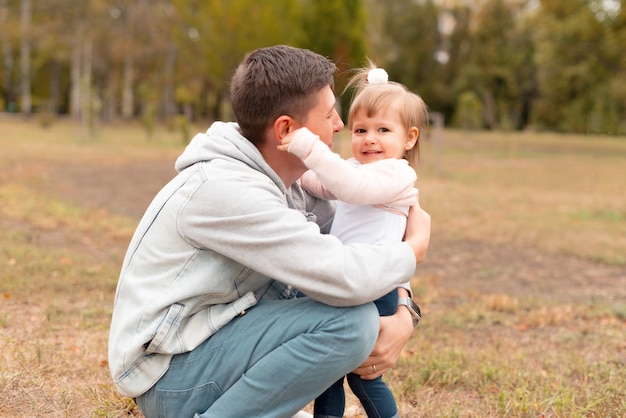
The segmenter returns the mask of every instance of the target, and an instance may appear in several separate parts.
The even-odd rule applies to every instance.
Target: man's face
[[[321,140],[331,148],[332,146],[334,134],[340,131],[344,128],[344,124],[336,109],[336,99],[330,86],[326,86],[317,93],[317,104],[308,114],[304,124],[310,131],[319,136]]]

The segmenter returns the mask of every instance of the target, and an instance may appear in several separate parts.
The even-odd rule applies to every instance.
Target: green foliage
[[[364,60],[366,53],[364,41],[367,17],[361,0],[318,0],[303,2],[302,19],[302,26],[304,30],[303,46],[335,60],[340,70],[345,70]]]
[[[440,43],[440,36],[438,30],[438,8],[432,0],[416,2],[412,0],[398,0],[393,2],[384,2],[384,7],[379,8],[383,16],[383,33],[388,35],[380,41],[375,57],[380,65],[386,67],[392,80],[403,84],[420,95],[426,102],[432,105],[441,103],[436,94],[439,81],[440,64],[433,59]]]
[[[299,20],[299,3],[286,0],[278,0],[270,2],[259,2],[255,0],[212,0],[191,2],[178,0],[171,0],[181,24],[178,41],[184,64],[197,77],[203,77],[214,89],[225,89],[225,81],[229,79],[236,66],[247,52],[256,48],[280,43],[297,44],[301,36],[297,25],[292,23]]]
[[[624,28],[599,19],[592,9],[593,1],[581,1],[579,2],[544,2],[545,10],[535,18],[538,25],[535,35],[536,57],[538,72],[538,82],[542,95],[535,108],[533,118],[538,127],[578,133],[600,133],[619,134],[626,116],[623,93],[620,88],[625,70],[620,54],[616,54],[616,38],[623,36]],[[614,84],[617,88],[615,95],[611,89]]]
[[[311,49],[335,60],[340,70],[336,80],[337,92],[342,91],[351,69],[362,66],[368,57],[387,69],[391,77],[422,96],[431,109],[445,115],[445,120],[466,123],[461,95],[472,91],[482,104],[482,126],[492,129],[525,129],[528,125],[541,130],[618,135],[626,133],[626,23],[626,7],[619,1],[581,0],[486,0],[478,2],[444,2],[432,0],[264,0],[154,0],[150,1],[110,0],[70,1],[62,0],[32,1],[32,24],[22,27],[20,0],[0,0],[0,109],[19,112],[24,101],[23,86],[30,86],[34,111],[70,114],[92,131],[99,120],[142,117],[141,83],[148,82],[155,91],[150,111],[156,120],[166,120],[182,114],[191,121],[198,118],[229,119],[228,81],[243,56],[252,49],[275,44],[288,44]],[[175,97],[181,89],[188,93],[182,102]],[[351,98],[342,96],[344,114]],[[29,64],[29,72],[22,66],[22,54]]]
[[[480,98],[483,105],[484,125],[491,129],[523,126],[522,108],[530,90],[534,88],[532,68],[529,68],[530,43],[525,31],[518,27],[522,22],[515,19],[513,13],[516,11],[503,0],[488,0],[479,10],[476,16],[476,21],[469,46],[471,52],[467,59],[466,65],[459,69],[459,76],[456,82],[456,88],[460,91],[471,90]]]
[[[482,105],[478,96],[473,91],[466,91],[459,96],[456,108],[456,118],[455,123],[463,129],[468,130],[476,130],[482,128],[483,124],[482,109]]]
[[[303,31],[303,36],[301,46],[312,50],[333,60],[338,68],[338,74],[335,85],[337,92],[342,92],[350,75],[349,70],[363,65],[367,54],[365,39],[366,35],[367,16],[362,0],[316,0],[303,2],[301,23]],[[343,96],[341,100],[341,108],[345,117],[349,104],[349,97]]]

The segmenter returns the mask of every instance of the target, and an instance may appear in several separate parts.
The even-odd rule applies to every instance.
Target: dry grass
[[[68,185],[55,176],[55,168],[73,165],[113,167],[137,161],[173,160],[181,147],[175,133],[163,132],[148,144],[138,128],[125,126],[107,128],[97,138],[87,138],[81,128],[69,123],[60,123],[47,130],[15,120],[0,120],[1,139],[0,174],[0,225],[3,231],[0,243],[0,417],[52,417],[125,416],[127,411],[133,411],[134,405],[114,392],[108,371],[106,348],[113,296],[122,256],[138,219],[115,215],[104,208],[91,208],[63,199]],[[112,193],[102,189],[99,193]]]
[[[621,288],[611,287],[624,282],[626,237],[625,140],[547,135],[446,132],[440,141],[424,140],[420,187],[422,204],[433,216],[434,247],[428,258],[433,262],[420,271],[413,284],[416,295],[426,315],[395,370],[386,377],[406,417],[626,417],[623,393],[626,383],[626,307]],[[140,415],[131,401],[114,393],[106,362],[106,342],[112,301],[121,260],[146,198],[116,188],[99,178],[83,179],[98,190],[75,187],[73,166],[86,176],[90,170],[112,179],[115,170],[141,164],[171,164],[182,148],[178,133],[161,130],[149,144],[140,128],[131,126],[102,127],[98,137],[90,140],[81,129],[69,123],[58,123],[48,130],[20,121],[0,119],[0,334],[0,417],[115,417]],[[560,286],[542,287],[541,295],[521,291],[520,278],[545,282],[556,279],[558,271],[581,271],[580,266],[600,272],[593,297],[571,298]],[[526,250],[533,251],[554,262],[529,264]],[[135,213],[118,210],[125,199],[138,199]],[[495,261],[486,256],[505,246],[522,251],[501,251]],[[362,415],[352,398],[349,417]],[[519,286],[496,288],[496,282]],[[443,251],[454,246],[452,257]],[[528,274],[517,271],[528,265]],[[549,275],[541,269],[550,265]]]
[[[626,411],[623,389],[626,384],[624,331],[626,316],[624,303],[600,304],[545,303],[532,300],[521,300],[508,295],[495,294],[477,295],[468,293],[460,297],[440,295],[434,297],[435,302],[447,302],[447,310],[433,309],[427,316],[406,351],[406,355],[388,380],[403,403],[405,416],[428,417],[623,417]]]
[[[626,140],[614,138],[522,133],[467,133],[446,131],[444,135],[434,136],[423,142],[424,148],[422,175],[424,179],[419,184],[423,204],[438,221],[434,226],[447,236],[531,245],[549,252],[560,252],[622,265],[626,264],[626,181],[624,174],[626,163]]]

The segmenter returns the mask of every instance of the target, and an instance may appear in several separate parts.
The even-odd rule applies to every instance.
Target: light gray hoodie
[[[177,175],[156,196],[140,222],[129,246],[121,271],[115,299],[109,342],[109,364],[114,381],[122,396],[136,397],[147,391],[167,371],[172,355],[191,351],[239,314],[255,305],[261,298],[289,298],[289,289],[296,288],[315,300],[334,306],[352,306],[372,301],[410,280],[415,271],[415,260],[411,247],[405,242],[381,246],[353,244],[345,246],[335,237],[319,233],[328,231],[332,218],[332,208],[329,203],[309,196],[296,184],[287,190],[275,172],[269,167],[256,147],[240,135],[237,124],[215,122],[205,134],[197,134],[176,162]]]

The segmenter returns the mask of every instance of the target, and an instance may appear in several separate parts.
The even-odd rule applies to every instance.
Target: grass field
[[[442,131],[423,140],[419,186],[422,206],[432,214],[433,238],[427,261],[419,268],[412,287],[425,315],[396,368],[386,378],[397,398],[404,417],[626,417],[626,138],[587,137],[528,133],[498,133]],[[130,125],[101,127],[94,138],[72,123],[58,122],[46,130],[34,122],[0,118],[0,417],[107,417],[142,416],[131,400],[117,396],[109,377],[106,348],[111,309],[119,267],[134,227],[153,194],[173,175],[173,163],[183,146],[179,133],[161,129],[149,142],[140,127]],[[352,397],[346,417],[363,416]],[[349,149],[338,141],[337,150]]]

